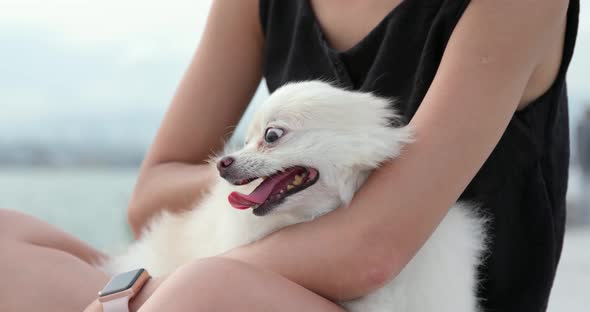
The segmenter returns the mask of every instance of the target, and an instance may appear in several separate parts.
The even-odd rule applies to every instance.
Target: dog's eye
[[[268,143],[272,143],[276,141],[283,135],[284,131],[283,129],[270,127],[266,129],[265,136],[265,141]]]

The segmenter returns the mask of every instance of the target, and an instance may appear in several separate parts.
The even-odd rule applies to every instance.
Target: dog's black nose
[[[218,169],[220,173],[222,173],[229,167],[233,164],[235,160],[233,157],[229,156],[226,156],[224,157],[218,161],[217,166]]]

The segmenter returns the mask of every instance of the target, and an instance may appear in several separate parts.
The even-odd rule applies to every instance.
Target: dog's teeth
[[[287,187],[287,189],[288,191],[294,188],[296,186],[289,184]]]
[[[300,185],[303,180],[303,176],[299,175],[296,175],[294,178],[293,182],[292,183],[297,186]]]

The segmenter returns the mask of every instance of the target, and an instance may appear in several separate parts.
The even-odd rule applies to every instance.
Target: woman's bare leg
[[[206,311],[210,312],[221,311],[325,311],[344,312],[340,307],[326,299],[272,272],[257,268],[251,265],[228,259],[220,258],[210,258],[196,261],[178,270],[167,278],[158,288],[140,309],[141,312],[165,311]]]
[[[108,280],[107,276],[94,268],[91,264],[100,259],[103,255],[85,243],[46,223],[27,215],[12,211],[0,209],[0,311],[52,311],[77,312],[81,311],[92,301],[96,298],[97,291],[101,289]]]
[[[108,280],[107,276],[94,268],[91,264],[102,257],[101,253],[79,240],[35,218],[15,212],[0,209],[0,285],[0,311],[20,312],[25,311],[81,311],[96,298],[97,291],[103,287]],[[194,262],[176,271],[163,282],[141,308],[141,312],[160,311],[234,311],[239,309],[243,311],[327,311],[342,312],[343,310],[333,303],[278,275],[237,261],[221,258],[211,258]]]

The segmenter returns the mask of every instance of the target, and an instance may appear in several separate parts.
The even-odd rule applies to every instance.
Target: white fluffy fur
[[[236,210],[229,205],[227,197],[231,191],[250,192],[259,181],[243,186],[234,186],[219,178],[215,187],[192,211],[177,215],[164,214],[155,220],[139,241],[133,244],[124,255],[114,257],[103,268],[112,273],[143,267],[156,276],[166,273],[191,260],[216,255],[235,247],[251,242],[287,225],[307,221],[350,202],[353,195],[370,173],[384,161],[399,155],[403,145],[411,141],[411,131],[406,127],[391,127],[391,120],[397,118],[389,101],[368,94],[341,90],[322,82],[312,81],[289,84],[277,90],[256,114],[247,134],[247,141],[244,147],[230,154],[236,159],[234,164],[247,176],[265,176],[292,166],[300,165],[319,169],[320,177],[316,184],[289,197],[269,214],[262,217],[254,216],[251,210]],[[364,297],[341,304],[349,311],[367,312],[390,311],[423,312],[427,311],[470,312],[477,311],[476,288],[476,271],[484,246],[484,222],[473,213],[473,207],[459,203],[453,207],[424,246],[396,278],[380,289]],[[284,136],[272,147],[265,146],[263,139],[265,129],[270,126],[286,129]]]

